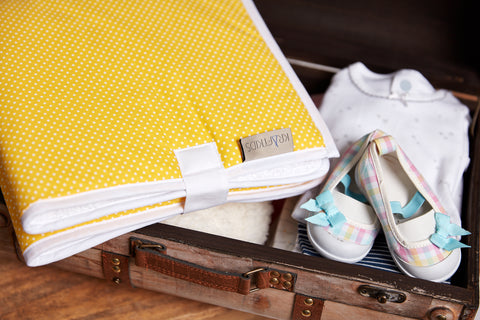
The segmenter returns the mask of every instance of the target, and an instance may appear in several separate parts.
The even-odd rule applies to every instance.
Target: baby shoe
[[[306,199],[300,199],[299,203],[304,203],[299,207],[312,212],[307,219],[307,234],[312,245],[322,256],[334,260],[349,263],[354,263],[359,261],[367,255],[371,248],[375,238],[381,228],[373,208],[367,203],[366,199],[362,194],[355,191],[356,186],[351,181],[351,176],[357,163],[371,140],[381,136],[385,134],[379,130],[365,136],[349,147],[333,170],[318,196],[305,202]]]
[[[373,140],[359,161],[356,168],[355,177],[357,184],[368,199],[380,221],[387,240],[388,247],[395,262],[401,271],[410,276],[437,282],[442,282],[451,277],[458,267],[461,259],[461,253],[460,248],[467,246],[458,241],[459,237],[470,233],[455,224],[450,223],[450,218],[421,175],[392,137],[386,135]]]

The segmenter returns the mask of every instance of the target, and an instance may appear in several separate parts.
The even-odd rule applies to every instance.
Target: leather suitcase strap
[[[106,280],[112,281],[116,284],[126,284],[130,285],[129,272],[129,257],[115,253],[104,251],[102,251],[102,264],[104,276]]]
[[[305,319],[313,320],[317,320],[321,319],[323,309],[324,305],[324,301],[320,299],[300,294],[296,294],[295,296],[293,312],[292,313],[292,320],[307,320]]]
[[[160,244],[132,238],[131,243],[132,254],[135,260],[135,265],[141,267],[152,270],[173,277],[184,280],[204,286],[214,288],[220,290],[239,293],[245,295],[255,290],[270,287],[269,280],[269,273],[266,269],[262,268],[241,274],[237,273],[223,272],[204,267],[166,255],[166,248]]]

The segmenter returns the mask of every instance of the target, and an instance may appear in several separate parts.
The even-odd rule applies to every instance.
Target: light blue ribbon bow
[[[305,220],[311,223],[322,226],[331,226],[334,234],[339,234],[343,225],[346,221],[345,217],[337,208],[334,203],[333,197],[330,191],[328,190],[323,192],[314,199],[311,199],[304,203],[301,207],[302,208],[312,212],[316,213]]]
[[[436,232],[430,236],[430,241],[438,247],[443,249],[449,251],[453,250],[457,248],[466,248],[470,247],[451,237],[458,236],[468,235],[471,233],[457,225],[450,222],[450,216],[437,212],[435,213],[436,227]]]

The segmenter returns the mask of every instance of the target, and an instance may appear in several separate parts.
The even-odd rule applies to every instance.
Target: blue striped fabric
[[[401,273],[390,254],[386,240],[383,233],[381,231],[376,238],[372,248],[365,258],[354,264],[363,266],[396,273]],[[298,245],[302,253],[311,256],[322,257],[312,246],[308,238],[306,224],[298,223],[298,232],[297,239]],[[451,280],[447,280],[442,283],[450,284]]]

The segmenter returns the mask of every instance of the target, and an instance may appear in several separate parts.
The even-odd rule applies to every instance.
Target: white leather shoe
[[[355,177],[358,186],[363,190],[381,223],[392,257],[401,271],[410,276],[437,282],[445,281],[453,275],[459,266],[461,258],[460,248],[469,247],[458,241],[460,236],[469,234],[469,232],[454,224],[450,223],[450,218],[423,178],[391,136],[383,136],[373,140],[357,164]]]
[[[303,198],[299,199],[300,207],[312,213],[306,220],[308,237],[313,247],[323,256],[330,259],[347,263],[354,263],[359,261],[367,255],[373,245],[374,240],[380,229],[380,225],[373,209],[362,194],[354,191],[356,187],[352,182],[351,176],[357,163],[369,144],[371,140],[384,135],[382,131],[376,131],[363,137],[355,143],[347,150],[333,170],[319,195],[307,201]]]

